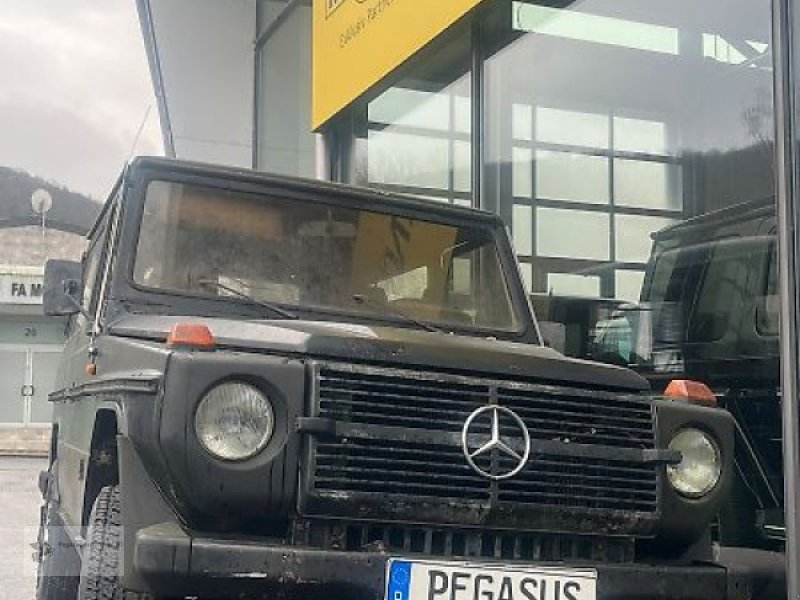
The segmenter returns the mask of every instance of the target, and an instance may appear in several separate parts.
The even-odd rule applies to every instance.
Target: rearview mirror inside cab
[[[45,267],[43,293],[43,309],[45,314],[49,316],[68,316],[80,312],[80,304],[82,273],[81,263],[72,261],[51,259],[47,261]]]

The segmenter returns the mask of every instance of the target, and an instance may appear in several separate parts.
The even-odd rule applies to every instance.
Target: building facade
[[[138,0],[168,149],[174,156],[234,164],[278,173],[325,178],[483,208],[500,214],[509,226],[530,292],[637,300],[654,231],[682,219],[741,202],[773,195],[772,47],[769,0],[670,1],[582,0],[567,2],[504,0],[458,0],[446,15],[426,1],[350,0],[257,0],[222,3],[205,0],[193,2],[190,16],[183,0]],[[208,44],[205,25],[212,23],[218,35]]]
[[[0,168],[0,321],[0,452],[26,452],[48,448],[52,410],[47,398],[54,384],[61,351],[66,338],[66,320],[48,317],[42,313],[42,286],[45,261],[50,258],[80,260],[84,245],[84,237],[99,209],[99,204],[86,197],[72,193],[26,174]],[[46,205],[31,203],[33,193],[42,194],[44,189],[49,200]]]

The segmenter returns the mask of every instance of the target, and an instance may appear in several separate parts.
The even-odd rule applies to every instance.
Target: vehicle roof
[[[138,157],[131,162],[124,176],[128,178],[134,177],[138,172],[147,170],[210,177],[250,184],[267,186],[278,185],[305,193],[328,194],[339,196],[346,195],[360,204],[366,206],[380,204],[437,213],[452,218],[464,217],[473,220],[479,220],[503,225],[502,219],[498,215],[484,210],[462,206],[376,189],[326,181],[302,178],[256,171],[249,169],[159,157]]]
[[[690,233],[694,234],[709,229],[715,229],[725,225],[775,215],[775,200],[774,196],[762,198],[741,203],[685,220],[657,231],[650,236],[656,241],[679,237]]]

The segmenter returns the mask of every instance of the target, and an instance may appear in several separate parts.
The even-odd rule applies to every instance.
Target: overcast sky
[[[136,154],[163,154],[158,118],[134,0],[0,0],[0,61],[2,77],[0,85],[0,165],[19,168],[98,199],[105,198],[129,154],[141,122],[149,106],[153,108],[136,147]]]

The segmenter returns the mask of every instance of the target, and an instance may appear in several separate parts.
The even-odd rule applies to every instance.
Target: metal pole
[[[800,491],[798,487],[800,463],[800,425],[798,409],[799,355],[798,349],[800,317],[800,274],[797,269],[800,256],[800,231],[796,228],[800,220],[800,202],[796,169],[798,155],[795,141],[797,137],[796,98],[792,83],[795,79],[792,31],[794,0],[773,0],[773,39],[776,172],[776,189],[781,310],[781,378],[783,421],[783,436],[787,577],[787,598],[800,599],[800,555],[798,545],[800,541]]]

